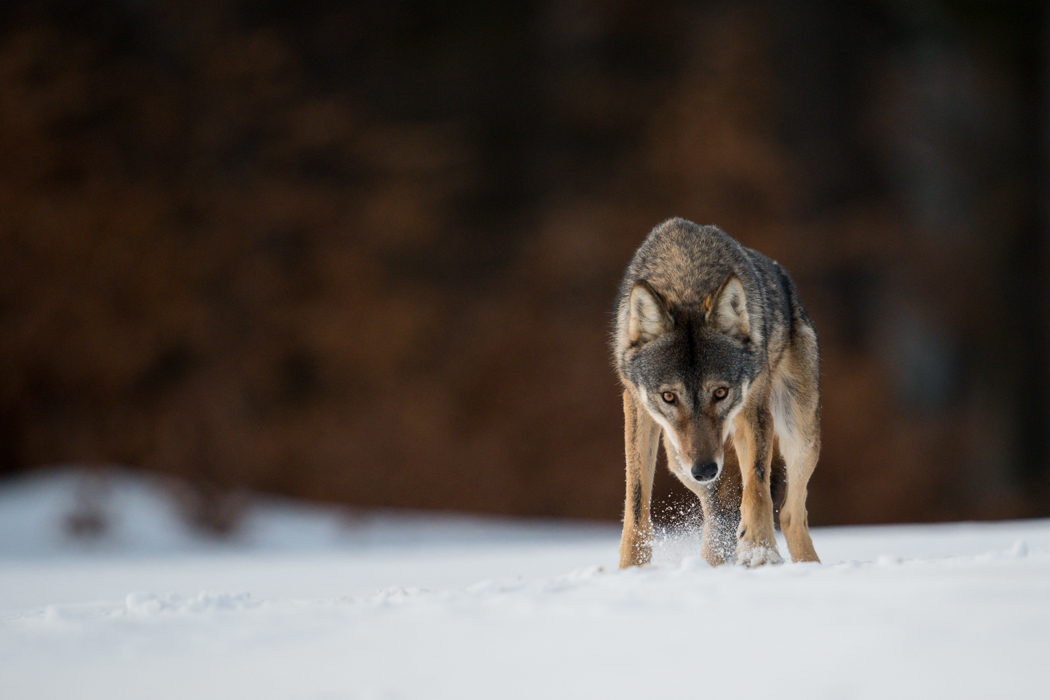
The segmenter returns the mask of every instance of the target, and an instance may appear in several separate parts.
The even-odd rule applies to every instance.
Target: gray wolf
[[[783,562],[776,543],[771,478],[779,465],[786,481],[779,518],[793,561],[819,562],[810,537],[806,507],[807,485],[819,457],[819,350],[815,330],[786,271],[776,262],[739,244],[720,229],[675,218],[656,226],[635,254],[620,287],[613,341],[614,362],[624,388],[626,463],[626,498],[620,554],[620,568],[649,563],[652,549],[650,509],[653,475],[661,433],[669,469],[701,502],[704,519],[702,554],[713,566],[729,561],[751,567]]]

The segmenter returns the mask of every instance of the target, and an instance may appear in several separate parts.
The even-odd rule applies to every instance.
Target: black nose
[[[715,477],[718,471],[718,465],[713,460],[705,463],[699,462],[692,467],[691,472],[694,479],[701,482],[709,481]]]

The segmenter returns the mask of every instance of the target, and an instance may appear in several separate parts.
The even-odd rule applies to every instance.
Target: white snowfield
[[[0,698],[118,699],[436,698],[808,698],[1050,698],[1050,521],[814,529],[814,542],[824,564],[712,568],[695,555],[695,535],[689,533],[660,542],[655,566],[617,571],[617,526],[402,514],[357,515],[271,502],[249,509],[240,535],[231,544],[208,543],[188,534],[156,483],[126,476],[111,478],[102,497],[109,527],[93,544],[61,534],[82,477],[69,470],[0,487]]]

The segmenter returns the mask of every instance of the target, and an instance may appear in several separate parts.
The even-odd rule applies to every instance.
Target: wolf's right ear
[[[634,285],[629,299],[630,314],[628,330],[629,341],[633,344],[644,343],[655,339],[670,331],[673,327],[674,323],[667,304],[647,281],[641,280]]]

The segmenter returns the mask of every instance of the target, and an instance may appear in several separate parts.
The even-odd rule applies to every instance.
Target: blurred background
[[[239,493],[258,492],[347,504],[617,520],[623,505],[622,404],[607,345],[616,286],[633,252],[653,226],[672,215],[716,225],[790,269],[822,339],[824,450],[809,493],[812,525],[1050,516],[1050,199],[1050,20],[1041,1],[819,2],[810,0],[485,2],[470,0],[330,3],[300,0],[5,0],[0,16],[0,480],[53,464],[121,465],[190,482],[196,519],[219,532],[236,526]],[[673,504],[685,492],[661,469],[656,498]]]

